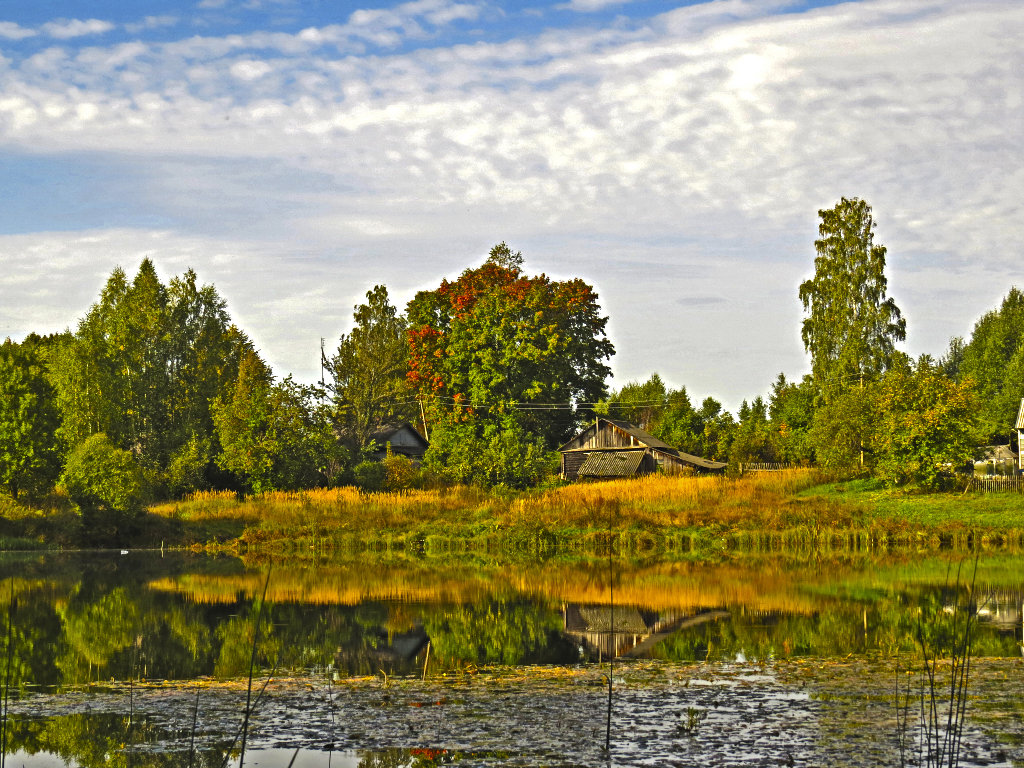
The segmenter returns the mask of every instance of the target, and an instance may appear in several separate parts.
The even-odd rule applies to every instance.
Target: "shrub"
[[[380,491],[385,483],[386,475],[386,470],[384,465],[380,462],[368,461],[362,461],[352,469],[355,485],[364,491],[373,492]]]
[[[132,532],[133,524],[142,513],[145,487],[142,472],[130,453],[116,447],[102,432],[91,436],[73,450],[68,458],[61,483],[74,503],[78,506],[82,516],[84,533],[90,544],[121,544]]]

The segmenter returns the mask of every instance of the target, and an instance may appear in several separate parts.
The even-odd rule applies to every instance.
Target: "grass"
[[[618,550],[635,554],[739,549],[749,551],[844,551],[893,546],[957,547],[1024,545],[1024,495],[1008,493],[952,493],[918,494],[887,490],[870,480],[835,481],[811,468],[739,476],[654,476],[594,483],[578,483],[531,491],[492,493],[473,487],[370,493],[351,488],[269,493],[242,498],[231,492],[203,493],[151,506],[133,535],[131,547],[171,546],[254,552],[291,552],[401,549],[448,553],[514,551],[533,556],[557,549],[593,553],[603,550],[612,534]],[[81,527],[74,512],[60,505],[41,513],[0,498],[0,544],[17,549],[73,545]]]
[[[590,484],[577,484],[512,495],[499,495],[468,487],[439,490],[414,490],[385,493],[363,493],[351,488],[268,494],[240,499],[231,494],[199,494],[183,501],[151,506],[150,515],[196,530],[219,524],[235,527],[238,541],[247,548],[270,545],[312,548],[337,546],[340,541],[385,545],[427,542],[443,547],[451,539],[494,541],[515,546],[542,547],[547,543],[588,542],[599,544],[610,530],[641,546],[670,532],[691,534],[722,533],[746,528],[780,530],[816,523],[820,513],[788,502],[794,494],[820,481],[810,469],[736,479],[710,476],[684,477],[655,476]],[[827,503],[833,519],[839,517],[838,505]],[[836,525],[852,523],[848,516]]]

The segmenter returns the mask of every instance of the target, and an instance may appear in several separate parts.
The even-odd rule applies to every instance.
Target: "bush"
[[[516,425],[503,426],[498,424],[467,421],[455,424],[441,425],[431,430],[431,444],[424,458],[424,466],[449,482],[475,485],[486,488],[501,486],[518,489],[535,486],[551,474],[552,466],[551,457],[539,440],[528,435]]]
[[[197,491],[209,490],[210,486],[206,476],[206,471],[210,464],[211,448],[209,439],[193,435],[190,440],[180,447],[172,456],[166,472],[166,483],[170,494],[178,499]]]
[[[85,538],[92,544],[123,544],[134,530],[134,523],[142,513],[145,494],[145,485],[142,472],[130,453],[118,448],[101,432],[91,436],[73,450],[68,458],[61,483],[81,513]]]
[[[411,460],[404,456],[391,454],[390,449],[387,456],[382,462],[385,472],[385,477],[383,486],[386,491],[393,491],[407,489],[422,486],[421,474],[418,468]]]
[[[362,461],[352,469],[355,485],[364,491],[373,492],[380,491],[384,485],[386,477],[386,470],[384,465],[380,462],[368,461]]]

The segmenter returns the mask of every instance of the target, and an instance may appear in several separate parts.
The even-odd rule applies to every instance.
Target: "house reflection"
[[[678,631],[709,622],[721,620],[730,616],[729,611],[717,610],[696,612],[680,611],[668,611],[658,612],[641,610],[635,607],[620,606],[567,604],[563,606],[564,633],[578,641],[583,656],[589,660],[600,661],[610,656],[640,658],[646,656],[655,645]]]
[[[1024,591],[1007,589],[991,589],[977,594],[977,615],[978,621],[993,625],[1003,631],[1011,631],[1017,640],[1022,654],[1024,654]]]

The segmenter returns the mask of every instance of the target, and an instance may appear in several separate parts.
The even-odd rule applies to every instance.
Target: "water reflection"
[[[0,632],[10,666],[10,693],[20,699],[7,728],[9,744],[36,764],[50,758],[64,764],[182,765],[182,747],[198,735],[191,728],[192,696],[159,702],[160,681],[190,681],[201,689],[217,680],[237,680],[247,674],[255,643],[258,672],[309,676],[321,699],[309,705],[327,732],[334,717],[332,685],[352,678],[413,675],[424,678],[491,665],[576,665],[621,656],[680,662],[893,656],[914,653],[922,616],[937,617],[936,633],[950,605],[965,602],[966,585],[956,585],[954,560],[900,555],[836,559],[771,557],[724,559],[713,562],[618,561],[611,572],[605,562],[558,558],[541,563],[462,557],[443,562],[398,556],[274,563],[262,613],[258,605],[270,563],[233,558],[134,552],[0,557]],[[1015,557],[982,558],[970,602],[978,609],[979,629],[972,651],[979,656],[1020,656],[1022,645],[1024,563]],[[230,700],[203,695],[200,765],[220,765],[229,750],[238,712],[237,683]],[[457,761],[458,752],[378,751],[347,754],[353,765],[426,765]],[[148,710],[135,715],[132,698],[145,687]],[[110,696],[109,710],[97,703]]]
[[[60,689],[111,680],[229,678],[247,673],[255,633],[260,665],[285,669],[330,669],[338,676],[423,674],[469,665],[570,664],[618,655],[687,661],[815,655],[913,652],[915,627],[922,611],[954,604],[949,562],[900,559],[801,562],[776,558],[703,563],[619,563],[616,567],[614,627],[609,602],[609,573],[600,562],[509,563],[498,560],[440,563],[411,559],[275,564],[267,596],[266,618],[257,625],[257,602],[269,566],[236,559],[133,553],[7,557],[0,561],[0,608],[16,605],[11,622],[12,689]],[[974,646],[978,655],[1003,656],[1020,654],[1024,565],[1011,558],[981,561],[975,595],[981,629]],[[1,610],[0,638],[7,635],[9,610]]]

